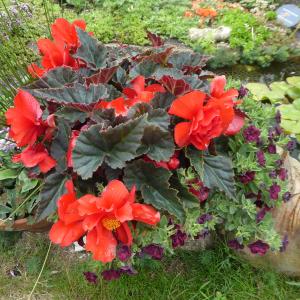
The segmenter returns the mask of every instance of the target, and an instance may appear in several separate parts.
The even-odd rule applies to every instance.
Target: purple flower
[[[270,172],[269,175],[270,178],[275,179],[277,176],[277,172],[274,170]]]
[[[152,257],[150,258],[157,260],[161,260],[163,256],[164,252],[164,249],[160,246],[155,244],[151,244],[142,248],[142,254],[146,254],[150,256]]]
[[[206,228],[201,231],[200,232],[197,236],[194,237],[194,239],[200,239],[200,238],[202,239],[207,238],[205,237],[209,235],[209,230]]]
[[[263,242],[264,241],[258,240],[257,241],[253,243],[248,245],[249,249],[250,249],[251,253],[260,255],[261,256],[265,255],[266,253],[269,249],[270,248],[268,244]]]
[[[129,266],[124,266],[119,268],[119,269],[122,274],[132,275],[136,275],[138,273],[133,267],[128,265]]]
[[[286,249],[288,245],[289,241],[288,242],[288,237],[286,234],[283,238],[282,242],[282,246],[280,248],[280,252],[282,252],[286,251]]]
[[[288,202],[291,198],[291,196],[292,196],[290,192],[285,192],[283,195],[283,200],[284,202]]]
[[[95,273],[87,271],[88,272],[83,272],[84,275],[87,281],[94,284],[97,284],[98,278],[98,277]]]
[[[259,211],[258,212],[256,216],[256,222],[258,223],[262,221],[266,214],[270,209],[269,207],[265,206]]]
[[[280,160],[275,161],[275,164],[277,168],[280,168],[283,164],[283,160],[279,159]]]
[[[280,186],[275,183],[273,183],[272,186],[271,186],[269,191],[270,197],[273,200],[277,200],[280,192],[281,190]]]
[[[291,140],[287,143],[286,148],[287,150],[291,152],[292,151],[296,148],[296,142],[293,140]]]
[[[122,245],[117,251],[117,256],[122,262],[123,260],[123,262],[128,260],[131,256],[131,249],[126,245]]]
[[[239,176],[239,178],[240,182],[244,184],[248,184],[250,182],[254,180],[255,176],[255,172],[253,171],[248,171],[243,174]]]
[[[234,240],[230,240],[228,241],[228,245],[231,249],[238,250],[243,249],[244,247],[244,245],[240,244],[237,239],[232,239]]]
[[[271,143],[268,145],[268,152],[271,154],[276,154],[276,145],[275,145]]]
[[[187,237],[186,233],[185,233],[179,229],[177,229],[176,233],[171,236],[172,243],[172,247],[175,248],[180,247],[178,246],[183,246],[187,238]]]
[[[280,179],[280,180],[284,181],[288,178],[288,174],[286,169],[284,168],[280,168],[278,171],[278,176]]]
[[[281,114],[279,110],[276,111],[275,120],[277,124],[280,124],[281,122]]]
[[[242,84],[238,91],[238,98],[240,98],[240,99],[245,97],[248,93],[250,91],[244,86]]]
[[[282,133],[283,132],[281,126],[277,125],[275,127],[275,132],[277,136],[280,136]]]
[[[104,270],[101,274],[104,280],[110,281],[113,280],[119,279],[121,275],[121,271],[118,269],[111,269],[107,270]]]
[[[204,214],[200,216],[197,221],[198,221],[199,224],[203,224],[213,219],[212,215],[208,214]]]
[[[257,151],[256,155],[258,163],[260,166],[264,167],[266,162],[264,152],[262,150],[258,150],[260,151]]]
[[[243,134],[244,137],[247,142],[259,142],[260,136],[260,130],[256,127],[253,125],[251,125],[244,129]]]
[[[208,198],[210,190],[209,188],[205,186],[201,183],[202,187],[201,185],[200,188],[196,188],[192,187],[189,188],[189,192],[190,192],[198,198],[201,204],[203,202]]]

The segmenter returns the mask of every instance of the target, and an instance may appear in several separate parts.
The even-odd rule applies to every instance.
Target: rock
[[[289,242],[285,251],[283,252],[273,252],[269,251],[265,256],[259,256],[251,254],[249,250],[245,250],[242,255],[256,266],[270,266],[280,272],[293,276],[300,276],[300,162],[283,152],[282,156],[284,160],[284,167],[288,170],[289,182],[289,189],[292,195],[292,198],[281,206],[273,210],[273,216],[275,223],[275,228],[282,237],[287,235]]]
[[[276,14],[277,12],[277,20],[285,26],[288,27],[293,27],[297,25],[300,21],[300,8],[297,6],[293,4],[286,4],[288,5],[283,5],[277,9]]]
[[[196,28],[190,28],[189,32],[189,36],[191,40],[204,39],[211,39],[215,41],[223,41],[227,40],[230,36],[231,30],[231,28],[226,26],[221,26],[217,28],[202,28],[204,29]]]

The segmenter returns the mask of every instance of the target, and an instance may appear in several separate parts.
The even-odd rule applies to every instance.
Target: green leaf
[[[286,80],[289,84],[294,86],[300,88],[300,76],[294,76],[286,78]]]
[[[16,169],[3,169],[1,170],[0,171],[0,182],[1,180],[12,179],[17,178],[19,174],[19,171]]]
[[[91,36],[86,32],[77,27],[76,29],[80,42],[80,46],[77,50],[76,54],[73,57],[81,59],[87,63],[90,67],[94,69],[98,69],[106,66],[106,62],[108,53],[106,47]]]
[[[161,130],[159,127],[151,125],[145,128],[144,134],[142,140],[142,145],[137,152],[141,154],[146,154],[152,159],[156,161],[168,161],[173,154],[175,150],[175,146],[173,140],[173,138],[170,132]]]
[[[182,205],[177,195],[178,191],[174,189],[170,188],[169,180],[172,174],[171,172],[165,169],[161,168],[157,168],[152,164],[146,162],[142,160],[136,160],[126,166],[124,173],[124,180],[125,184],[129,187],[136,186],[137,190],[141,191],[144,202],[152,205],[158,209],[162,209],[177,217],[180,221],[184,221],[185,217],[185,213]]]
[[[115,127],[101,131],[102,125],[97,125],[91,126],[88,130],[81,132],[76,142],[76,145],[73,151],[72,158],[73,158],[74,170],[84,179],[90,178],[95,170],[105,161],[111,168],[122,168],[125,166],[125,162],[137,157],[137,150],[140,145],[146,123],[146,115],[140,117],[121,124]]]
[[[130,78],[134,78],[140,75],[145,76],[143,77],[147,78],[151,77],[154,72],[160,67],[160,65],[154,62],[149,60],[145,60],[133,67],[130,71],[129,76]]]
[[[62,118],[71,123],[74,123],[78,121],[83,124],[88,116],[86,112],[78,110],[78,109],[70,107],[63,107],[63,108],[56,112],[55,115],[60,118]]]
[[[57,210],[57,202],[62,195],[66,193],[65,184],[68,179],[69,179],[67,175],[56,172],[48,175],[45,179],[44,184],[39,196],[39,203],[37,213],[37,221],[40,221],[46,218]]]
[[[51,156],[57,161],[57,165],[56,167],[57,171],[62,172],[67,169],[67,161],[66,156],[68,149],[69,142],[71,134],[71,129],[67,122],[63,119],[58,119],[58,122],[56,135],[51,145]]]
[[[199,210],[199,199],[189,192],[187,187],[182,185],[176,175],[175,175],[171,177],[171,182],[170,180],[172,187],[174,187],[177,191],[178,189],[178,196],[183,204],[184,208],[187,209],[193,209],[198,208]]]
[[[203,182],[205,186],[211,189],[217,188],[219,190],[224,192],[229,198],[234,199],[236,198],[236,191],[234,182],[234,174],[232,162],[230,158],[225,156],[217,155],[219,156],[213,156],[204,154],[200,151],[194,148],[190,147],[187,151],[187,155],[190,159],[192,166],[193,166]]]
[[[163,93],[159,93],[161,92],[157,93],[156,93],[155,97],[151,100],[152,107],[155,109],[156,108],[168,109],[169,108],[176,97],[172,94],[167,92]]]
[[[21,192],[21,193],[25,193],[35,188],[37,185],[39,181],[40,180],[35,179],[31,179],[28,177],[26,172],[25,169],[19,174],[18,179],[20,182],[22,187]]]
[[[91,85],[87,87],[79,83],[75,83],[74,86],[68,87],[57,88],[49,89],[37,89],[32,91],[32,94],[37,97],[50,101],[56,102],[60,104],[72,104],[85,105],[89,105],[97,103],[101,99],[108,99],[110,96],[109,92],[105,84]]]
[[[247,90],[248,88],[249,90],[254,97],[255,100],[261,100],[268,99],[268,94],[270,93],[270,89],[268,88],[266,84],[258,83],[248,83],[246,86]]]
[[[43,76],[32,84],[26,86],[25,89],[29,91],[36,89],[41,89],[58,88],[63,87],[67,84],[69,84],[75,82],[78,78],[78,74],[74,71],[73,71],[71,67],[60,67],[49,70],[44,76]]]

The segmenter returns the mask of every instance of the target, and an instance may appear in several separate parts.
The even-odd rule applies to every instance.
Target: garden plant
[[[279,149],[286,153],[296,146],[282,130],[280,113],[274,106],[256,101],[244,86],[227,86],[225,76],[216,76],[204,68],[209,57],[189,50],[179,50],[169,46],[157,34],[147,33],[152,46],[143,52],[124,45],[107,46],[98,41],[92,32],[87,31],[84,20],[68,21],[60,17],[51,26],[51,38],[41,38],[36,42],[42,59],[27,66],[33,82],[18,89],[12,106],[4,113],[9,127],[7,138],[12,139],[8,156],[12,158],[13,165],[8,158],[0,174],[4,183],[13,185],[13,190],[23,197],[22,207],[27,208],[22,215],[10,210],[11,204],[6,202],[1,214],[5,223],[19,217],[31,217],[37,222],[47,219],[52,225],[48,236],[53,243],[65,247],[77,242],[97,261],[105,264],[106,268],[102,273],[103,279],[110,280],[136,273],[136,267],[146,259],[160,260],[165,255],[173,254],[175,249],[184,245],[186,241],[204,239],[209,235],[225,235],[230,248],[241,250],[246,247],[254,254],[263,255],[270,251],[285,251],[289,237],[279,235],[273,225],[272,211],[292,199],[287,183],[288,176]],[[86,273],[87,279],[94,282],[96,274]],[[25,182],[20,192],[18,188],[20,181]]]

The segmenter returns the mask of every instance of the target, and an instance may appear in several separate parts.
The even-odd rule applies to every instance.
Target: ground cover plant
[[[29,177],[42,182],[35,212],[37,221],[48,218],[54,222],[49,234],[51,241],[65,248],[78,240],[97,262],[110,263],[109,268],[101,272],[105,280],[118,279],[122,274],[134,275],[136,267],[146,259],[160,260],[164,254],[171,254],[188,239],[200,239],[215,231],[226,231],[230,238],[229,246],[237,250],[248,247],[253,254],[263,255],[268,251],[284,251],[288,238],[279,236],[274,229],[271,210],[289,200],[291,195],[287,189],[287,174],[276,148],[280,146],[286,151],[291,150],[289,139],[282,133],[280,115],[273,106],[265,106],[248,97],[246,88],[227,88],[225,76],[214,76],[204,69],[208,57],[190,51],[176,52],[155,34],[147,32],[153,48],[139,53],[121,45],[111,48],[97,41],[92,32],[87,32],[85,21],[77,20],[71,23],[60,17],[51,27],[51,39],[40,38],[37,43],[42,57],[40,62],[30,64],[27,69],[35,81],[18,90],[13,106],[5,113],[10,135],[18,147],[12,161],[24,166]],[[88,279],[93,280],[95,274],[87,274]]]

